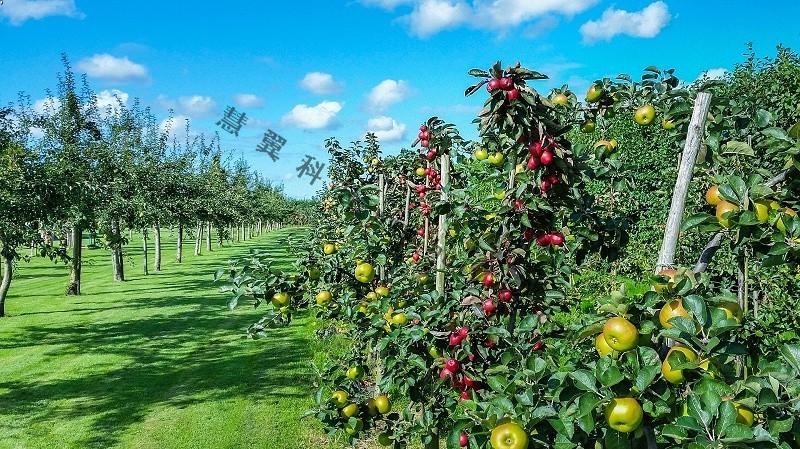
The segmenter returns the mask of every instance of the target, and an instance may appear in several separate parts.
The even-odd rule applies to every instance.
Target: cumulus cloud
[[[703,72],[698,78],[699,79],[705,77],[709,79],[723,79],[728,72],[728,70],[724,68],[714,68]]]
[[[410,0],[359,0],[359,2],[366,6],[373,6],[388,10],[392,10],[396,7],[403,4],[414,3]]]
[[[183,115],[178,115],[176,116],[162,120],[159,124],[159,128],[163,133],[167,133],[170,140],[176,138],[180,135],[182,136],[185,132],[187,124],[190,122],[190,118]]]
[[[410,85],[406,81],[386,79],[373,88],[367,95],[366,103],[366,107],[369,111],[378,112],[384,111],[394,104],[404,100],[410,96],[412,92]]]
[[[110,109],[113,111],[119,110],[120,102],[124,105],[126,105],[129,98],[129,94],[123,91],[116,89],[112,89],[108,90],[104,90],[96,94],[97,108],[103,111]]]
[[[413,7],[411,12],[398,18],[399,22],[407,24],[412,34],[422,38],[428,37],[441,31],[462,26],[504,32],[520,25],[536,21],[525,33],[528,37],[535,37],[556,27],[558,23],[557,15],[570,17],[587,10],[597,4],[600,0],[477,0],[470,1],[462,0],[360,0],[361,4],[392,10],[401,4],[411,4]]]
[[[403,140],[405,137],[406,125],[402,124],[387,116],[381,116],[369,119],[367,126],[367,131],[375,134],[380,142],[393,142]]]
[[[97,54],[89,58],[86,58],[78,62],[77,67],[80,70],[85,72],[89,77],[98,78],[114,83],[125,83],[140,80],[146,80],[148,76],[147,68],[143,65],[133,62],[126,57],[119,58],[108,54]]]
[[[306,74],[304,78],[299,83],[301,88],[317,95],[328,95],[341,91],[343,86],[342,83],[335,81],[330,74],[319,72],[311,72]]]
[[[33,104],[33,111],[39,114],[43,114],[53,112],[61,107],[61,103],[60,99],[54,97],[52,98],[45,98],[36,100]]]
[[[467,4],[459,0],[423,0],[410,14],[401,18],[400,20],[409,24],[411,33],[422,38],[426,38],[443,30],[456,28],[469,20],[472,14],[472,10]]]
[[[585,43],[591,44],[600,41],[610,41],[614,36],[622,34],[634,37],[647,38],[655,37],[670,21],[672,17],[668,10],[668,6],[662,1],[657,1],[637,12],[631,12],[610,7],[604,12],[599,20],[586,22],[579,29]]]
[[[208,117],[212,115],[217,104],[208,96],[194,95],[188,96],[180,97],[178,101],[179,105],[179,109],[183,114],[193,118],[199,118]]]
[[[304,104],[300,104],[296,106],[287,114],[283,116],[282,123],[286,126],[292,126],[301,129],[308,130],[329,129],[334,127],[338,124],[336,120],[337,115],[342,109],[343,105],[338,102],[328,101],[324,101],[315,106],[309,106]]]
[[[74,0],[6,0],[0,8],[0,17],[6,18],[12,26],[19,26],[29,19],[39,20],[51,16],[63,16],[81,19],[86,16],[77,9]]]
[[[234,96],[234,101],[237,106],[244,107],[255,108],[259,108],[264,106],[264,100],[254,94],[241,93]]]

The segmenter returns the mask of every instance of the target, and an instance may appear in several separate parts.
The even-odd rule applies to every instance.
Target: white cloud
[[[254,94],[241,93],[234,96],[234,101],[237,106],[244,107],[255,108],[259,108],[264,106],[264,102],[261,98]]]
[[[406,126],[405,124],[401,124],[389,117],[385,116],[381,116],[369,119],[367,126],[367,131],[374,133],[380,142],[393,142],[403,140],[405,136]]]
[[[190,120],[189,117],[182,115],[178,115],[171,118],[166,118],[159,123],[159,128],[161,132],[168,133],[170,140],[179,136],[185,134],[186,127]]]
[[[342,83],[335,81],[330,74],[319,72],[311,72],[306,74],[299,84],[301,88],[317,95],[327,95],[339,92],[343,88]]]
[[[404,100],[410,96],[412,92],[410,85],[405,81],[401,80],[397,81],[389,79],[386,79],[373,88],[367,95],[366,106],[367,109],[374,112],[380,112],[384,111],[394,104]]]
[[[593,43],[599,41],[610,41],[615,35],[624,34],[634,37],[649,38],[655,37],[670,21],[672,17],[669,12],[668,7],[663,1],[657,1],[637,12],[629,12],[611,7],[604,11],[599,20],[587,22],[580,27],[580,32],[585,43]]]
[[[359,0],[359,2],[366,6],[375,6],[384,9],[388,10],[392,10],[396,7],[403,4],[414,3],[410,0]]]
[[[217,104],[208,96],[193,95],[189,96],[180,97],[178,101],[179,102],[180,110],[184,115],[194,118],[208,117],[212,115]]]
[[[556,27],[558,23],[557,15],[570,17],[583,12],[597,4],[600,0],[476,0],[470,2],[466,0],[360,0],[361,4],[391,10],[402,4],[410,4],[414,6],[410,13],[398,18],[399,22],[408,24],[412,34],[422,38],[426,38],[443,30],[455,28],[466,25],[473,28],[500,31],[503,36],[512,28],[537,20],[539,20],[524,32],[529,37],[536,37]]]
[[[39,114],[43,114],[60,109],[61,105],[60,99],[54,97],[52,98],[47,98],[36,100],[33,105],[33,111]]]
[[[724,68],[717,68],[713,69],[710,69],[702,73],[697,79],[702,79],[704,76],[709,79],[713,79],[717,80],[719,79],[723,79],[728,72],[728,70]]]
[[[289,180],[295,177],[294,173],[288,172],[284,174],[283,179],[284,180]]]
[[[63,16],[81,19],[85,17],[83,13],[77,10],[74,0],[6,0],[0,7],[0,17],[6,17],[12,26],[17,26],[21,25],[26,21],[30,19],[39,20],[51,16]]]
[[[97,94],[96,93],[97,106],[101,111],[105,111],[110,108],[113,112],[119,110],[119,103],[126,105],[129,97],[128,93],[115,89],[104,90]]]
[[[174,100],[163,94],[159,94],[156,101],[163,109],[170,109],[175,110],[177,107],[177,102]]]
[[[311,130],[334,128],[337,124],[336,117],[343,107],[342,103],[330,101],[325,101],[315,106],[310,106],[303,104],[297,105],[287,114],[282,119],[282,123],[287,126],[293,126],[300,129]]]
[[[425,38],[437,33],[442,30],[455,28],[469,21],[472,15],[472,10],[467,4],[459,0],[424,0],[408,15],[400,18],[401,22],[406,22],[410,25],[411,33],[421,38]]]
[[[108,54],[96,54],[90,58],[86,58],[78,62],[77,67],[80,70],[85,72],[90,77],[98,78],[115,83],[124,83],[139,80],[144,80],[148,78],[148,73],[147,68],[143,65],[132,62],[126,57],[118,58]]]
[[[477,26],[484,28],[504,28],[513,27],[537,18],[552,14],[559,14],[567,16],[571,16],[584,11],[597,4],[599,0],[495,0],[488,2],[484,2],[477,5],[474,15],[474,20]]]

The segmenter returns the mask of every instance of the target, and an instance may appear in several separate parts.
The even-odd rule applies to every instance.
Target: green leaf
[[[738,413],[731,401],[722,401],[719,408],[718,418],[715,427],[716,432],[721,436],[724,437],[727,431],[736,421]]]
[[[497,375],[493,376],[488,376],[486,379],[488,386],[493,390],[499,393],[504,393],[508,385],[508,380],[504,376]]]
[[[570,373],[570,377],[574,380],[576,387],[582,390],[587,391],[592,391],[596,393],[597,391],[595,379],[593,375],[587,371],[583,370],[578,370]]]
[[[716,222],[716,218],[712,215],[707,213],[699,213],[686,218],[681,225],[680,232],[685,232],[702,224],[711,223]]]
[[[796,374],[800,374],[800,345],[791,345],[787,344],[780,347],[780,352],[783,357],[794,369]]]
[[[607,429],[604,440],[605,444],[603,449],[631,449],[631,444],[628,438],[627,434],[621,433],[611,429]]]
[[[664,437],[671,438],[680,442],[682,440],[687,438],[688,434],[684,428],[674,424],[665,425],[661,432]]]
[[[744,142],[734,141],[729,141],[724,145],[723,154],[726,155],[738,155],[753,156],[755,155],[753,149],[748,144]]]
[[[706,322],[707,308],[704,300],[701,296],[695,295],[688,295],[682,299],[682,304],[684,308],[688,311],[702,324]]]
[[[791,127],[788,132],[788,135],[794,139],[799,139],[800,141],[800,122],[798,122]]]
[[[657,353],[653,348],[645,347],[638,347],[637,350],[641,362],[639,370],[636,376],[635,383],[638,391],[643,392],[651,385],[661,371],[661,361]]]
[[[758,127],[763,128],[767,127],[773,120],[772,114],[768,111],[763,109],[759,109],[756,114],[756,123]]]

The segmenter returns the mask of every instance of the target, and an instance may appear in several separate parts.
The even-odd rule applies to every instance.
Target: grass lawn
[[[290,328],[271,331],[271,338],[255,341],[245,338],[244,331],[260,314],[247,304],[231,312],[226,307],[227,296],[218,292],[212,274],[230,258],[245,254],[250,247],[268,248],[284,264],[291,260],[276,238],[299,229],[286,229],[194,257],[192,240],[184,247],[184,264],[174,263],[174,239],[165,231],[163,272],[142,276],[140,242],[136,239],[128,249],[135,266],[126,258],[126,283],[113,283],[108,250],[86,250],[81,297],[63,296],[69,273],[68,267],[40,259],[19,265],[7,300],[7,318],[0,319],[0,448],[276,448],[329,447],[314,418],[300,421],[299,416],[311,406],[312,360],[325,350],[311,336],[311,318],[300,318]]]

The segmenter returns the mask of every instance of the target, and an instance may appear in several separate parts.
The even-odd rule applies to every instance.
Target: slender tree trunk
[[[13,272],[13,259],[9,257],[3,257],[3,263],[2,280],[0,283],[0,317],[5,317],[5,302],[12,278]]]
[[[178,226],[177,240],[176,257],[176,262],[181,264],[182,260],[182,256],[183,236],[183,223],[179,221]]]
[[[162,255],[161,248],[161,231],[160,224],[157,222],[154,226],[154,272],[161,272]]]
[[[207,226],[206,233],[206,247],[207,251],[211,251],[211,241],[212,227],[212,223],[209,221],[206,226]]]
[[[114,242],[112,248],[111,256],[112,260],[113,278],[114,282],[124,282],[123,247],[121,237],[121,232],[119,220],[112,220],[111,227],[112,238]]]
[[[197,256],[201,254],[202,248],[202,242],[203,226],[202,221],[198,223],[196,236],[195,239],[195,250],[194,255]]]
[[[70,281],[67,291],[67,295],[81,295],[81,285],[82,251],[82,231],[81,227],[76,225],[71,229],[72,255]]]
[[[148,266],[148,230],[145,226],[142,229],[142,234],[143,256],[143,275],[149,275]]]

